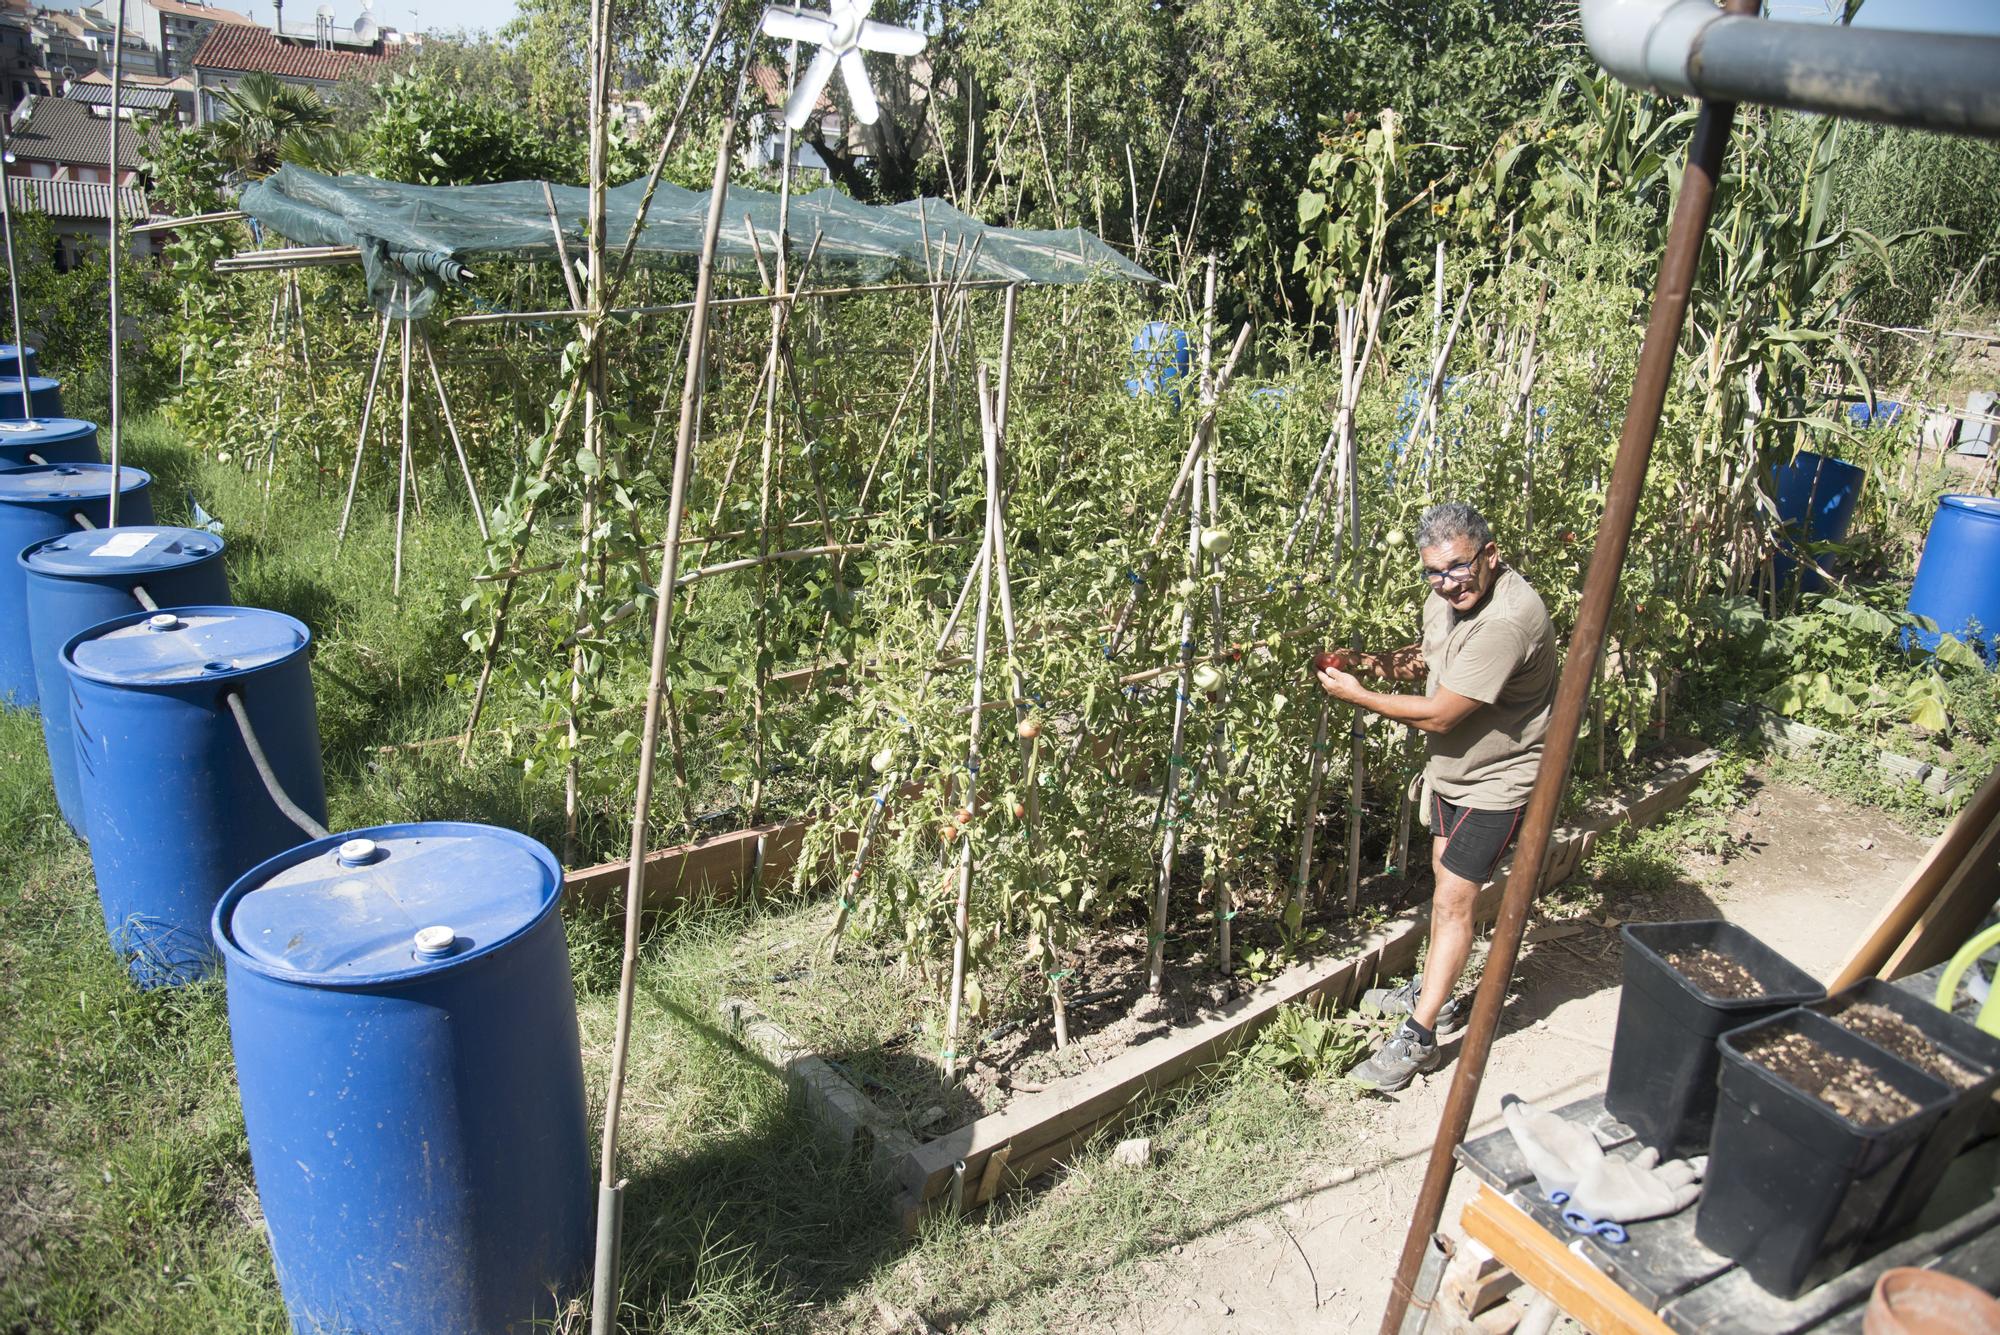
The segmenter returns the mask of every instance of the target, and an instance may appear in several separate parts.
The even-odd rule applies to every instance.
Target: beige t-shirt
[[[1477,610],[1461,617],[1433,591],[1423,608],[1423,649],[1428,672],[1427,694],[1442,686],[1482,703],[1449,732],[1427,735],[1428,777],[1433,790],[1449,802],[1475,809],[1505,811],[1524,805],[1534,784],[1557,686],[1556,644],[1551,620],[1542,599],[1518,573],[1503,564],[1490,596]]]

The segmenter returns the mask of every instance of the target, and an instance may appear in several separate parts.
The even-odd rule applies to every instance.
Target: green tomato
[[[1233,536],[1228,528],[1220,527],[1203,529],[1199,537],[1199,544],[1203,552],[1218,557],[1227,555],[1233,547]]]

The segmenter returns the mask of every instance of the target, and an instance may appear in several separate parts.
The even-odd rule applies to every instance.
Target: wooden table
[[[1550,1297],[1566,1314],[1600,1335],[1746,1332],[1767,1335],[1802,1331],[1859,1332],[1864,1305],[1879,1274],[1894,1266],[1925,1266],[1956,1275],[1991,1291],[2000,1288],[2000,1138],[1977,1145],[1960,1156],[1926,1210],[1909,1228],[1847,1271],[1788,1302],[1765,1291],[1731,1261],[1701,1245],[1693,1234],[1699,1203],[1675,1216],[1628,1225],[1629,1240],[1620,1246],[1566,1228],[1559,1208],[1544,1200],[1511,1134],[1504,1129],[1459,1146],[1457,1159],[1482,1185],[1461,1213],[1461,1228],[1529,1286]],[[1641,1149],[1630,1129],[1610,1116],[1599,1094],[1555,1110],[1562,1117],[1589,1128],[1609,1154],[1630,1158]]]

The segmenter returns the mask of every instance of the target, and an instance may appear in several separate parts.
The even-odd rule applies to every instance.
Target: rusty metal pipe
[[[1453,1154],[1468,1128],[1518,954],[1533,893],[1542,868],[1579,733],[1640,500],[1736,105],[1709,101],[1700,110],[1669,235],[1578,616],[1564,664],[1546,745],[1503,896],[1494,936],[1383,1319],[1381,1335],[1396,1335],[1411,1304],[1414,1287],[1441,1216],[1453,1169]],[[1730,12],[1754,11],[1757,0],[1730,0]]]

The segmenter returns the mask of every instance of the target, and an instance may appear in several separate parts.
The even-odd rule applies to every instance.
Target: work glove
[[[1577,1180],[1570,1194],[1568,1209],[1591,1220],[1630,1223],[1678,1213],[1699,1198],[1707,1157],[1659,1163],[1658,1151],[1648,1147],[1631,1159],[1603,1157]]]
[[[1503,1117],[1546,1198],[1560,1204],[1574,1196],[1582,1179],[1606,1160],[1602,1149],[1589,1130],[1510,1095],[1502,1099]]]

